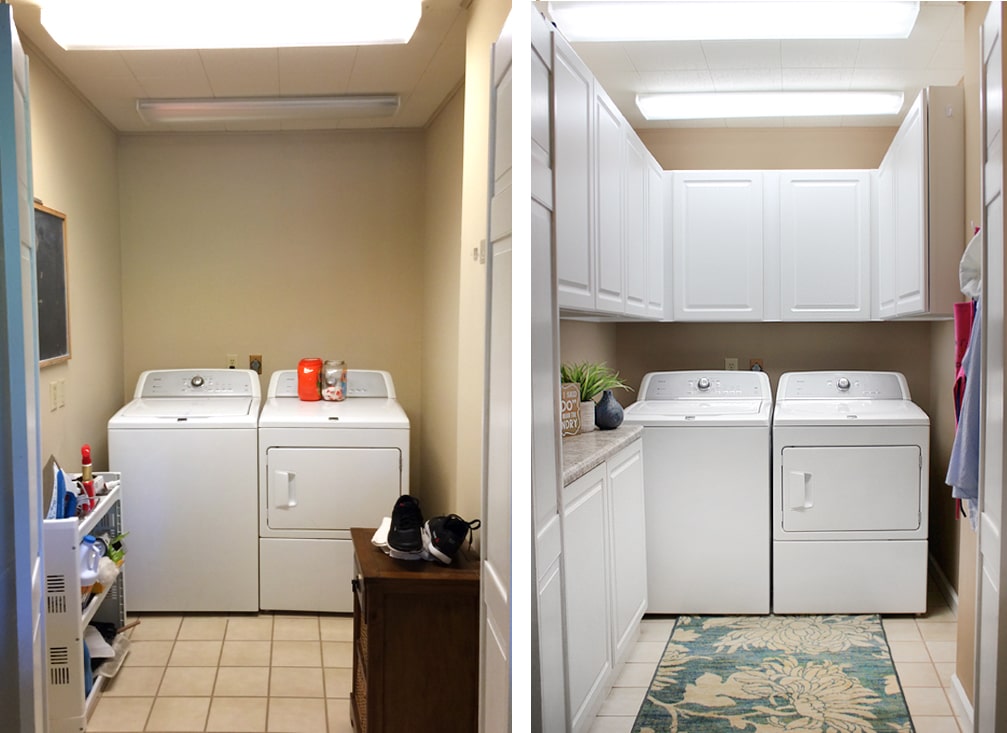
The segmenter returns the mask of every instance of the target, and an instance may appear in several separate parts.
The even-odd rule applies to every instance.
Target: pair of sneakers
[[[396,500],[391,517],[391,526],[387,539],[390,556],[400,559],[434,559],[449,565],[466,538],[482,525],[478,518],[469,522],[454,514],[434,517],[424,522],[418,499],[410,495],[403,495]]]

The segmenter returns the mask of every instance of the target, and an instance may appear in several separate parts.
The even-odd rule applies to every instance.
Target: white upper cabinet
[[[625,267],[625,312],[631,315],[646,316],[648,299],[647,284],[647,253],[648,247],[646,222],[647,208],[647,166],[648,152],[629,125],[624,123],[624,171],[623,248]]]
[[[646,255],[647,315],[655,319],[663,319],[667,315],[665,310],[667,285],[666,268],[670,258],[669,246],[666,241],[665,232],[665,222],[667,213],[665,209],[665,175],[660,165],[653,157],[648,155],[646,167],[646,217],[645,221]]]
[[[596,142],[595,147],[595,168],[593,172],[596,188],[594,203],[596,228],[597,280],[596,309],[602,313],[624,314],[626,305],[624,270],[623,210],[623,172],[625,147],[622,114],[600,86],[595,85]]]
[[[878,239],[875,265],[878,317],[885,318],[916,316],[951,317],[953,303],[962,300],[958,285],[957,266],[967,238],[964,223],[964,150],[963,93],[961,87],[930,87],[920,93],[899,129],[881,165],[878,176]]]
[[[673,208],[672,235],[673,271],[673,320],[710,321],[758,321],[763,319],[763,177],[761,171],[675,171],[673,175]]]
[[[767,180],[778,176],[779,209],[778,216],[780,320],[842,321],[868,320],[870,316],[871,173],[865,170],[767,172]]]
[[[558,302],[560,306],[590,311],[595,308],[595,260],[593,244],[591,191],[592,141],[592,116],[594,112],[594,77],[561,36],[553,33],[554,135],[553,141],[555,186],[554,205]]]

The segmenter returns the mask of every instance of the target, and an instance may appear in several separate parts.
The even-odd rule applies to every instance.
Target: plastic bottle
[[[94,509],[96,502],[94,494],[91,457],[91,450],[89,444],[84,444],[81,449],[82,465],[82,474],[81,481],[84,489],[89,499],[89,509]]]
[[[98,568],[101,555],[96,543],[96,537],[87,534],[81,541],[79,549],[80,582],[82,602],[86,601],[91,592],[98,575]]]

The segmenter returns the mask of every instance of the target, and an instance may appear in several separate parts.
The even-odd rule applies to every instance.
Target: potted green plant
[[[595,429],[595,403],[594,398],[598,395],[617,388],[633,391],[619,376],[618,372],[607,366],[604,362],[595,363],[585,362],[562,364],[560,372],[561,383],[576,383],[580,392],[580,415],[581,425],[580,432],[589,432]]]

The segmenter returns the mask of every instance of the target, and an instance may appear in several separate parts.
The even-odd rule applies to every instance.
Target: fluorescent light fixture
[[[148,123],[174,123],[229,122],[259,120],[291,120],[334,119],[350,117],[379,117],[393,115],[399,108],[399,95],[357,95],[353,96],[307,97],[163,99],[138,99],[136,107],[141,118]]]
[[[417,27],[422,12],[420,0],[171,0],[41,0],[41,23],[56,42],[66,50],[206,49],[235,48],[313,47],[342,45],[400,44],[408,42]]]
[[[749,92],[640,94],[636,95],[636,105],[646,120],[667,120],[786,117],[873,115],[897,115],[901,110],[904,96],[902,92],[882,91],[810,91],[806,92]]]
[[[558,0],[545,3],[548,14],[569,41],[665,41],[686,40],[907,38],[913,29],[919,10],[919,2],[876,0],[841,0],[837,1],[797,0],[770,1],[736,0]]]

